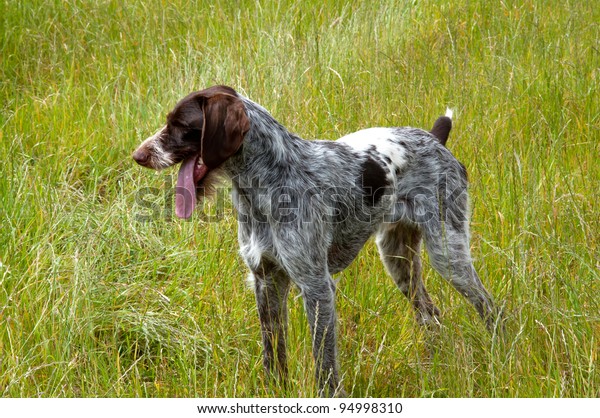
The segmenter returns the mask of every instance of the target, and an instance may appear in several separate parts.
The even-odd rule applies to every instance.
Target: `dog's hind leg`
[[[388,272],[402,293],[411,301],[416,314],[417,322],[421,325],[439,325],[440,310],[435,306],[422,281],[420,249],[421,243],[421,234],[416,228],[398,224],[393,225],[384,225],[376,236],[376,242],[383,262]]]
[[[432,265],[440,275],[452,284],[456,290],[469,300],[485,323],[489,331],[493,332],[497,316],[497,311],[490,295],[483,285],[473,265],[470,253],[467,222],[461,223],[459,228],[452,222],[439,222],[439,218],[435,217],[422,226],[426,248]]]

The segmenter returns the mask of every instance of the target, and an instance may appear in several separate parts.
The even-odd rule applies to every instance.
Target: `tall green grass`
[[[133,164],[129,157],[136,144],[159,127],[166,113],[184,94],[216,83],[228,84],[269,109],[285,126],[304,137],[332,139],[367,126],[429,126],[449,106],[455,109],[455,126],[448,145],[469,171],[471,182],[473,252],[480,275],[506,313],[506,335],[490,337],[469,305],[426,265],[427,287],[444,313],[441,335],[432,337],[417,328],[410,306],[386,275],[371,242],[352,265],[337,277],[341,368],[346,389],[354,396],[600,397],[599,343],[600,339],[599,254],[600,4],[596,1],[427,1],[335,2],[303,1],[125,2],[97,1],[3,1],[0,6],[1,41],[0,82],[0,396],[314,396],[309,334],[299,295],[292,294],[289,339],[290,384],[287,390],[268,383],[262,373],[260,335],[253,295],[243,282],[247,272],[237,254],[236,227],[229,202],[216,223],[198,215],[193,222],[180,222],[167,211],[172,170],[156,175]]]

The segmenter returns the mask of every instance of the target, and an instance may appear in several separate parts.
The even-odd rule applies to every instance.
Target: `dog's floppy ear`
[[[216,168],[238,151],[243,141],[244,136],[251,126],[242,101],[237,97],[228,93],[216,94],[206,98],[203,107],[204,125],[202,135],[202,142],[201,155],[203,163],[210,169]]]

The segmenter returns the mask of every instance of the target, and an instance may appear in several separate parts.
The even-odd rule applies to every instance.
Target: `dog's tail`
[[[445,146],[452,126],[452,119],[453,111],[449,108],[447,108],[445,116],[439,117],[435,122],[433,127],[430,132],[434,136],[438,139],[441,144]]]

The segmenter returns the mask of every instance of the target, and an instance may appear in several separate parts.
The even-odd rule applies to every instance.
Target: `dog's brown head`
[[[216,169],[240,149],[244,136],[251,126],[243,103],[234,90],[226,86],[215,86],[204,90],[192,93],[182,99],[168,115],[166,125],[155,134],[144,141],[133,154],[133,159],[142,166],[159,170],[182,162],[177,182],[176,209],[177,216],[184,218],[191,216],[196,200],[196,189],[211,170]]]

